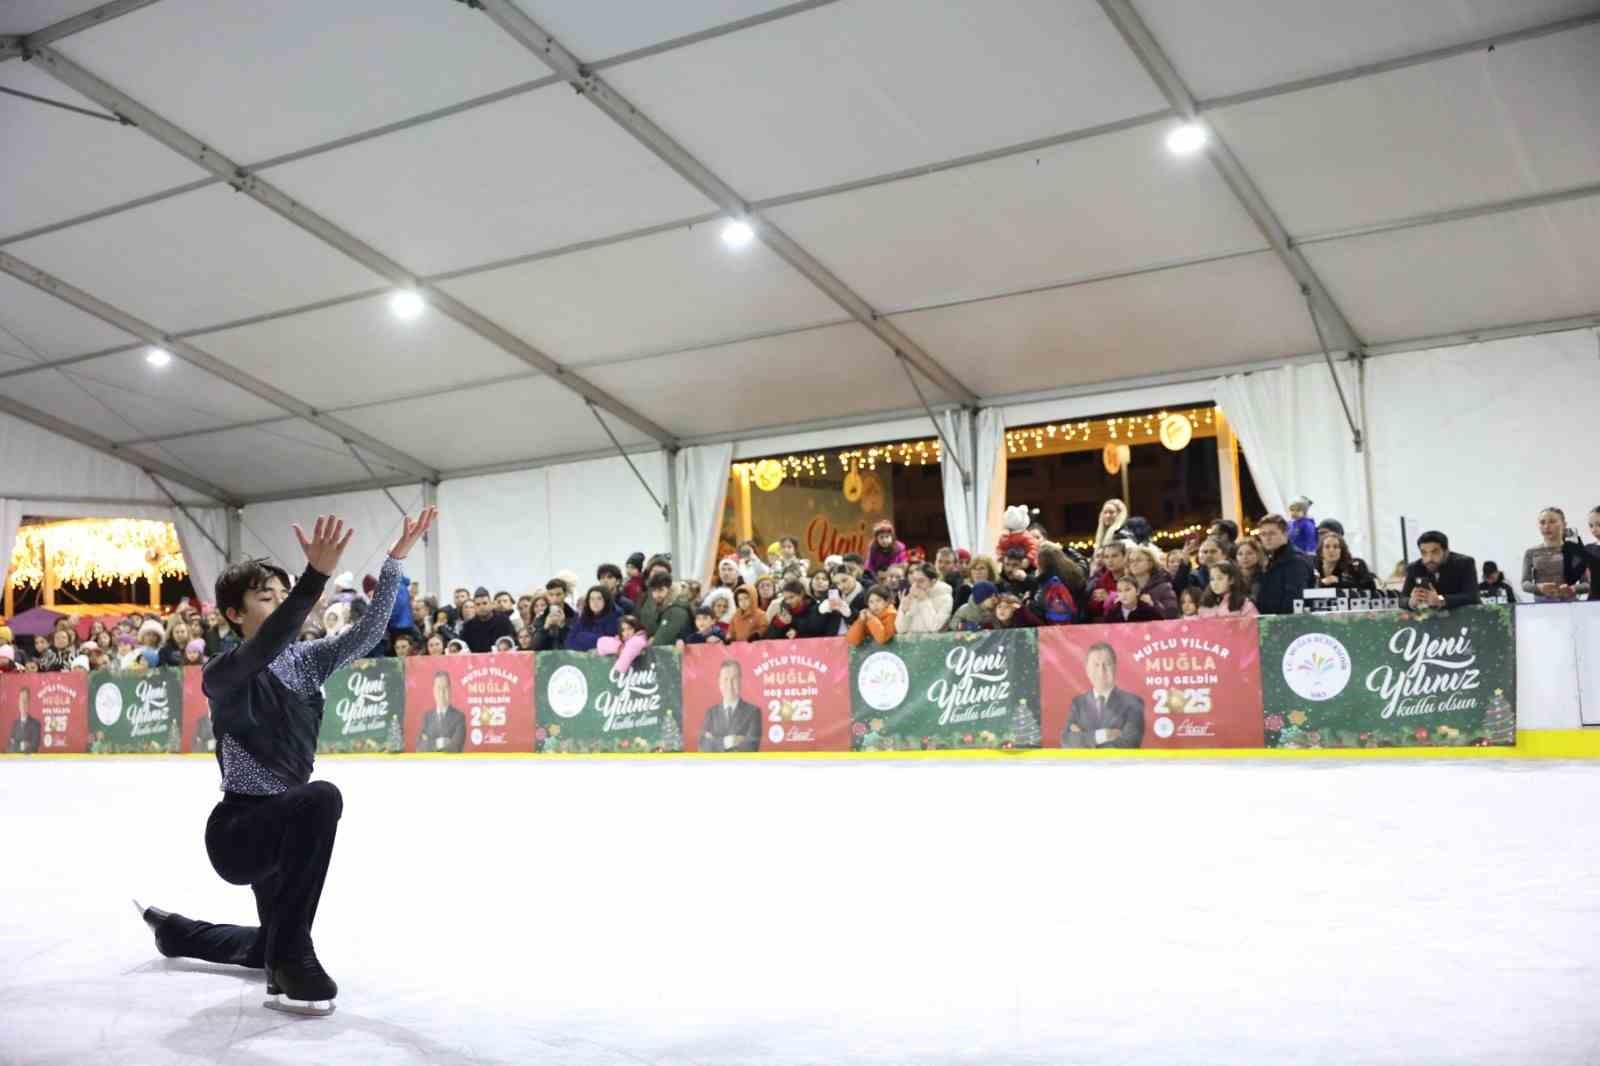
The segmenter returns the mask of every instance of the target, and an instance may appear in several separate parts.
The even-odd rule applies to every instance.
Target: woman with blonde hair
[[[993,556],[986,554],[978,554],[973,556],[967,568],[967,576],[970,583],[974,585],[981,581],[988,581],[998,586],[1001,581],[1001,574],[999,565]]]
[[[1095,538],[1095,548],[1098,549],[1116,538],[1129,518],[1128,505],[1118,497],[1107,500],[1103,505]]]

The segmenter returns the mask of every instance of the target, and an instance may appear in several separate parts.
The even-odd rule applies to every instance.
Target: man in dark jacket
[[[1290,544],[1287,537],[1288,525],[1286,518],[1275,514],[1264,517],[1259,524],[1257,536],[1267,554],[1263,564],[1255,606],[1262,615],[1285,615],[1293,613],[1295,600],[1302,598],[1306,590],[1317,586],[1318,580],[1314,563]]]
[[[508,615],[495,610],[487,589],[480,587],[475,591],[473,617],[461,624],[458,635],[468,646],[473,653],[485,654],[492,651],[496,641],[503,636],[515,640],[515,631]]]
[[[615,606],[621,615],[635,614],[638,606],[634,599],[623,594],[624,584],[621,570],[615,564],[604,563],[597,566],[596,581],[607,589]]]
[[[1471,557],[1450,551],[1448,537],[1438,530],[1422,533],[1417,542],[1420,558],[1408,567],[1401,595],[1413,609],[1430,608],[1457,608],[1482,603],[1478,587],[1476,561]]]
[[[641,611],[640,618],[653,646],[671,647],[693,630],[693,615],[686,599],[672,597],[673,580],[669,574],[662,572],[650,577],[646,602]]]
[[[1092,690],[1081,694],[1072,701],[1068,723],[1062,733],[1061,742],[1063,748],[1137,748],[1141,746],[1144,729],[1144,701],[1136,695],[1116,687],[1117,660],[1115,651],[1108,643],[1100,642],[1091,646],[1086,655],[1085,666]]]

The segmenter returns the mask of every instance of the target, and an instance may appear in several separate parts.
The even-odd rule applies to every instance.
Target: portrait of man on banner
[[[1092,689],[1073,698],[1068,723],[1061,738],[1062,748],[1137,748],[1142,745],[1145,723],[1145,703],[1142,698],[1117,686],[1117,655],[1111,645],[1101,642],[1090,646],[1084,663]]]
[[[208,707],[197,720],[192,737],[190,750],[196,752],[213,752],[217,749],[212,719]]]
[[[698,743],[698,750],[702,752],[755,752],[759,750],[762,730],[762,717],[760,709],[742,698],[742,666],[737,660],[727,659],[720,666],[718,676],[720,700],[707,710]]]
[[[41,744],[42,732],[42,721],[30,713],[32,694],[29,688],[23,687],[18,689],[17,713],[9,733],[6,751],[13,754],[30,754],[38,752]]]
[[[415,746],[416,752],[433,752],[462,753],[466,737],[466,719],[464,713],[452,705],[451,677],[445,670],[435,672],[432,684],[434,707],[424,715]]]

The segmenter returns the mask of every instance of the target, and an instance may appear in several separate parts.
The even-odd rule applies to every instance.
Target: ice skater
[[[223,796],[208,818],[204,842],[213,868],[227,882],[253,888],[259,926],[213,924],[136,903],[162,954],[267,970],[269,1008],[321,1016],[332,1012],[338,987],[317,959],[310,933],[330,860],[342,804],[341,792],[331,782],[310,780],[324,705],[322,685],[337,669],[372,648],[383,636],[401,581],[401,562],[434,521],[437,509],[427,508],[414,520],[406,516],[403,531],[385,559],[371,605],[358,623],[336,637],[296,643],[302,627],[354,533],[336,516],[319,517],[309,538],[297,523],[293,528],[306,558],[306,569],[290,591],[288,573],[263,558],[230,565],[216,582],[216,608],[241,634],[244,642],[212,659],[204,668],[203,689],[211,710]]]

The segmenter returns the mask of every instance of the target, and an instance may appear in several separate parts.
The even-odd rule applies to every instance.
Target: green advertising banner
[[[617,671],[615,657],[579,652],[551,652],[539,654],[536,675],[536,713],[535,750],[543,753],[648,752],[682,752],[681,655],[676,649],[647,647],[624,673]]]
[[[98,754],[137,753],[175,753],[180,750],[183,692],[183,677],[181,669],[168,667],[137,673],[98,672],[90,675],[88,697],[91,710],[88,752]]]
[[[864,644],[851,650],[852,751],[1038,747],[1041,741],[1038,636],[1030,629],[899,637],[887,645]]]
[[[318,740],[318,753],[400,752],[404,750],[403,730],[405,685],[402,660],[385,658],[356,660],[335,672],[323,686],[325,705]]]
[[[1453,611],[1332,613],[1261,618],[1261,669],[1265,701],[1265,735],[1267,747],[1294,748],[1508,745],[1515,743],[1515,643],[1512,609],[1505,606],[1478,606]]]

